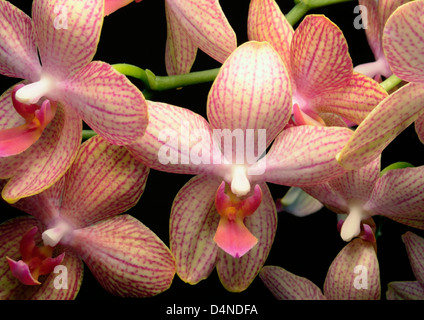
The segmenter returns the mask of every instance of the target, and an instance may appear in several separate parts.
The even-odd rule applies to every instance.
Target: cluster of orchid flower
[[[167,27],[165,65],[169,76],[189,75],[199,49],[223,65],[209,74],[213,82],[207,98],[207,119],[186,108],[149,99],[128,77],[137,74],[147,88],[154,90],[156,76],[134,66],[93,61],[105,16],[129,4],[131,0],[33,0],[31,17],[8,1],[0,0],[0,74],[22,80],[0,96],[0,173],[2,197],[8,204],[29,214],[11,219],[0,225],[0,299],[74,299],[80,290],[84,262],[105,290],[121,297],[146,297],[156,295],[169,289],[176,273],[184,282],[195,284],[208,277],[215,268],[224,287],[231,292],[244,292],[258,275],[277,299],[382,299],[373,216],[380,215],[414,228],[424,230],[424,168],[398,162],[383,171],[380,167],[381,153],[403,130],[414,122],[418,137],[424,141],[424,0],[359,0],[359,4],[367,9],[367,37],[376,60],[354,68],[346,40],[341,30],[324,15],[307,14],[307,10],[343,1],[300,0],[289,14],[284,15],[275,0],[250,0],[248,16],[248,41],[240,45],[217,0],[165,0]],[[340,236],[347,243],[331,264],[322,291],[317,285],[280,267],[265,265],[277,231],[277,207],[266,182],[291,187],[283,202],[287,209],[305,215],[326,207],[343,217],[339,222]],[[177,193],[170,212],[169,247],[145,225],[125,212],[137,204],[145,188],[150,169],[176,174],[194,175]],[[391,282],[386,299],[424,299],[424,239],[409,231],[403,238],[417,282]],[[83,140],[83,125],[87,126],[96,134]],[[366,277],[358,284],[357,266],[366,271]],[[239,135],[244,145],[239,149]],[[60,276],[65,267],[66,278]]]

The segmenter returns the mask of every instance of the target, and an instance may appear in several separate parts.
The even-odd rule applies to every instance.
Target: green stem
[[[86,140],[98,134],[92,130],[82,130],[82,140]]]
[[[348,2],[353,0],[300,0],[311,8],[315,8],[327,6],[339,3]]]
[[[402,82],[402,80],[396,76],[395,75],[391,75],[391,76],[379,84],[383,87],[384,91],[385,90],[388,92],[394,88],[396,86]]]

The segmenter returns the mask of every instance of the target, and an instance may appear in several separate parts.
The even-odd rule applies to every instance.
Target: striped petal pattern
[[[387,300],[424,300],[424,287],[417,281],[395,281],[388,284],[388,289],[386,295]]]
[[[171,253],[162,241],[149,229],[136,219],[128,215],[123,215],[105,220],[89,227],[74,231],[74,237],[71,246],[77,251],[101,285],[112,294],[124,297],[146,297],[156,295],[168,289],[172,282],[175,272],[175,262]]]
[[[402,237],[402,239],[405,244],[412,270],[418,282],[424,287],[424,239],[411,232],[406,232]]]
[[[321,289],[308,279],[295,275],[280,267],[274,266],[265,266],[259,274],[261,279],[277,300],[326,300],[325,296],[322,294]]]

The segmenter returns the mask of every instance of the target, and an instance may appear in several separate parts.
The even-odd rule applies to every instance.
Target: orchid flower
[[[274,266],[265,266],[261,271],[259,275],[261,279],[277,300],[379,300],[381,295],[381,290],[379,270],[379,266],[376,254],[375,248],[372,243],[359,238],[357,238],[350,242],[341,250],[332,263],[328,271],[323,287],[323,291],[315,284],[306,278],[298,276],[280,267]]]
[[[124,147],[110,144],[98,135],[83,143],[74,162],[64,177],[47,190],[34,196],[22,199],[13,205],[32,215],[15,218],[0,225],[0,268],[2,276],[0,283],[0,299],[73,299],[77,294],[82,280],[83,260],[101,285],[112,294],[125,297],[143,297],[157,294],[169,288],[175,273],[175,262],[169,250],[157,236],[139,221],[127,214],[119,215],[136,204],[144,190],[149,169],[134,159]],[[61,266],[62,274],[52,273],[57,266]],[[55,279],[61,274],[61,282]],[[62,287],[66,282],[67,290]]]
[[[236,35],[229,23],[222,10],[218,0],[166,0],[165,5],[167,25],[167,35],[165,55],[165,61],[167,73],[171,75],[188,73],[194,62],[198,48],[214,59],[221,63],[236,49],[237,45]]]
[[[320,125],[347,125],[344,121],[337,121],[332,114],[348,120],[349,125],[359,124],[366,116],[387,94],[377,82],[363,75],[353,72],[352,61],[348,52],[348,46],[341,30],[325,16],[319,15],[307,15],[294,31],[274,0],[251,0],[248,19],[248,36],[250,40],[267,41],[277,50],[284,62],[290,75],[293,91],[293,108],[294,124],[299,125],[305,124]]]
[[[401,79],[410,82],[396,91],[379,103],[376,107],[358,127],[348,143],[337,157],[340,164],[349,169],[358,168],[378,157],[385,148],[392,141],[405,129],[415,121],[415,128],[420,140],[424,143],[424,54],[424,40],[424,23],[422,19],[424,12],[424,1],[412,1],[397,8],[387,21],[384,29],[383,46],[386,58],[394,74]]]
[[[366,10],[361,13],[364,22],[365,33],[367,37],[368,43],[374,55],[375,61],[359,65],[354,68],[354,71],[364,74],[374,79],[379,82],[381,82],[381,76],[387,78],[392,75],[392,72],[383,51],[382,40],[383,31],[386,21],[396,8],[403,4],[408,2],[410,0],[359,0],[359,5],[363,6]]]
[[[297,187],[291,187],[287,192],[282,198],[276,200],[276,206],[278,212],[287,212],[293,214],[294,216],[301,217],[309,215],[318,211],[323,208],[324,205],[316,199],[305,192],[301,188]]]
[[[106,63],[97,61],[91,62],[97,47],[103,20],[104,1],[98,0],[87,2],[75,1],[33,0],[32,19],[8,1],[0,1],[0,45],[2,49],[0,53],[0,73],[7,76],[25,79],[19,86],[5,92],[0,98],[1,117],[0,148],[0,178],[7,179],[11,178],[2,193],[4,199],[10,202],[41,192],[57,181],[71,164],[81,140],[82,120],[111,143],[119,145],[128,144],[144,132],[148,119],[147,104],[141,92],[124,77]]]
[[[141,2],[141,0],[105,0],[104,14],[105,16],[109,15],[119,9],[129,4],[134,1],[138,3],[139,2]]]
[[[416,281],[400,281],[390,282],[388,285],[388,290],[386,293],[387,300],[424,300],[424,258],[423,254],[424,250],[424,239],[413,233],[408,231],[402,237],[402,239],[405,244],[412,270],[416,278]]]
[[[302,188],[308,193],[323,203],[334,212],[348,215],[341,228],[341,238],[345,241],[349,241],[360,234],[362,229],[367,226],[362,223],[375,215],[382,215],[400,223],[420,229],[424,229],[424,217],[422,210],[424,203],[424,167],[409,167],[389,170],[385,170],[380,177],[380,157],[366,165],[356,170],[349,171],[343,175],[323,184]]]
[[[149,124],[145,134],[134,144],[127,146],[133,155],[152,169],[175,173],[196,175],[177,194],[171,211],[170,226],[170,246],[177,262],[177,272],[184,281],[194,284],[207,277],[216,266],[222,283],[229,291],[241,291],[247,288],[265,261],[272,244],[276,229],[277,221],[275,205],[265,181],[286,185],[306,185],[328,180],[342,174],[343,170],[335,164],[334,152],[343,146],[351,133],[348,128],[304,126],[283,129],[289,121],[291,110],[291,87],[287,72],[279,55],[268,43],[252,41],[242,45],[233,52],[223,65],[210,90],[207,102],[207,114],[209,122],[199,115],[186,109],[158,102],[149,102]],[[266,156],[261,157],[272,141],[272,146]],[[237,146],[232,143],[233,137],[237,139]]]

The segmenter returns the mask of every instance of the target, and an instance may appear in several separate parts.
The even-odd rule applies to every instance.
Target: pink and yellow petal
[[[214,204],[215,194],[221,182],[208,176],[198,175],[191,179],[186,183],[176,196],[172,207],[170,221],[170,247],[172,252],[175,257],[177,266],[177,273],[183,281],[191,284],[195,284],[204,279],[206,279],[215,267],[216,259],[219,249],[213,240],[220,218]]]
[[[424,144],[424,115],[422,115],[418,117],[414,124],[415,128],[415,130],[420,141]]]
[[[94,225],[74,231],[74,237],[71,245],[82,258],[102,287],[112,294],[123,297],[147,297],[156,295],[168,289],[172,282],[175,272],[175,261],[170,251],[160,239],[149,229],[136,219],[128,215],[123,215],[104,220]]]
[[[401,237],[405,245],[412,270],[417,280],[421,285],[424,290],[424,238],[421,237],[411,232],[407,232]]]
[[[7,1],[0,1],[0,35],[2,40],[0,48],[0,74],[7,76],[30,80],[31,81],[37,81],[41,71],[41,66],[38,60],[37,50],[31,19],[22,11]]]
[[[127,5],[134,1],[134,0],[105,0],[104,15],[106,16]],[[135,0],[136,3],[137,2],[141,2],[141,0]]]
[[[403,5],[396,9],[387,21],[384,29],[383,46],[386,58],[394,74],[403,80],[410,82],[424,82],[424,24],[422,20],[424,13],[424,3],[421,1],[413,1]]]
[[[369,0],[358,0],[358,4],[364,6],[365,10],[360,14],[362,15],[361,20],[364,25],[366,20],[366,25],[365,32],[367,39],[369,45],[374,55],[375,59],[381,56],[382,52],[381,38],[382,32],[381,20],[379,18],[379,12],[378,8],[381,3],[386,2],[385,0],[381,1]]]
[[[149,168],[134,159],[124,147],[112,145],[99,136],[95,136],[83,143],[75,160],[65,176],[65,189],[61,201],[61,216],[68,218],[77,227],[83,227],[106,218],[122,213],[135,205],[143,193],[149,172]]]
[[[296,275],[280,267],[274,266],[264,266],[259,275],[261,279],[277,300],[326,300],[325,296],[322,294],[321,289],[308,279]]]
[[[63,79],[68,78],[91,61],[96,51],[101,29],[103,23],[104,7],[104,0],[85,1],[71,0],[39,0],[33,2],[32,15],[41,62],[43,66],[43,71],[58,79]]]
[[[417,281],[395,281],[388,284],[388,289],[386,295],[387,300],[424,300],[424,287]]]
[[[266,141],[268,146],[275,137],[286,125],[291,114],[291,87],[289,77],[283,62],[275,50],[266,42],[249,41],[241,46],[226,60],[213,84],[208,97],[207,106],[207,113],[209,121],[214,129],[228,129],[232,131],[236,129],[266,129]]]

